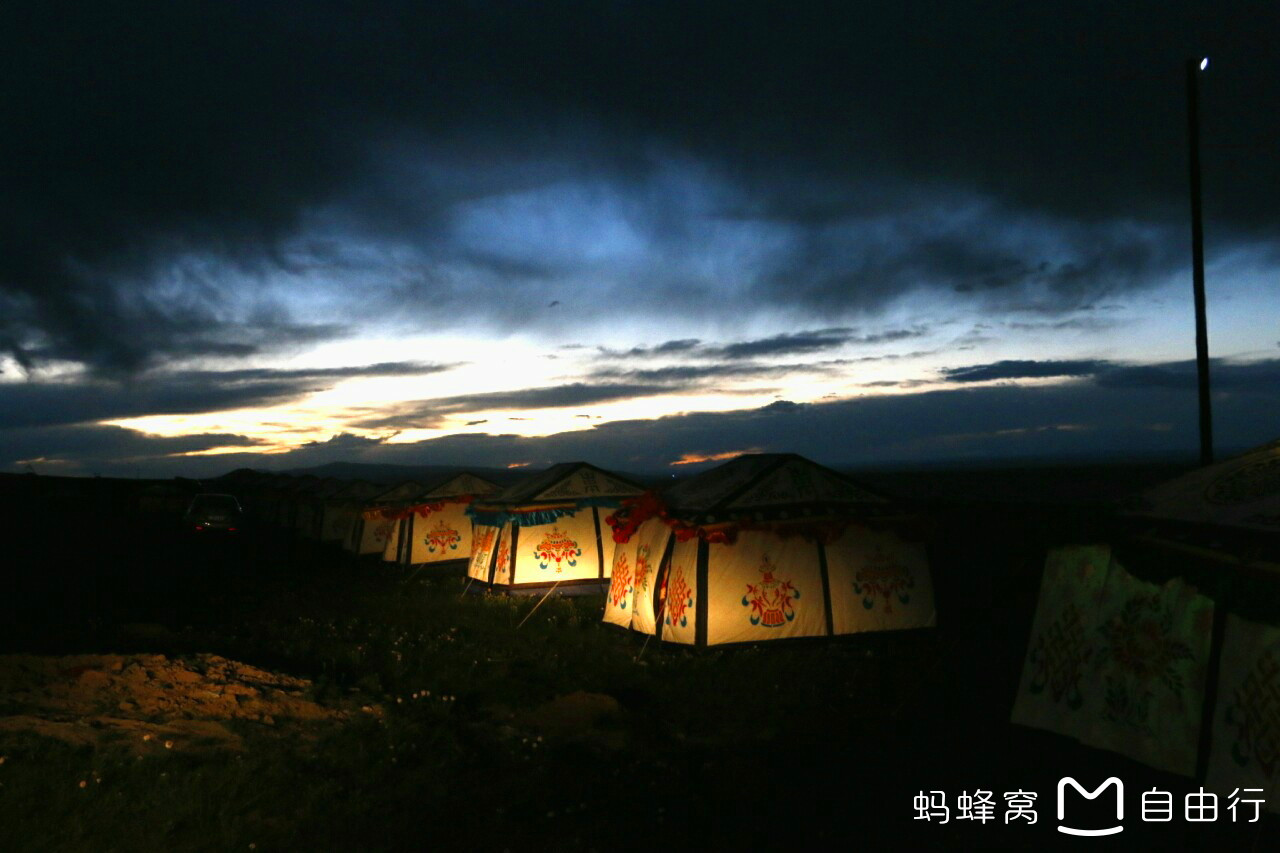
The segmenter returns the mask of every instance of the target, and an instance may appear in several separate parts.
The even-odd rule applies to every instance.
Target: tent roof
[[[841,474],[796,454],[780,453],[776,454],[745,454],[675,485],[664,493],[663,500],[672,512],[703,515],[731,515],[794,508],[882,506],[888,502],[884,497],[858,484]]]
[[[1232,458],[1191,472],[1148,490],[1135,514],[1159,520],[1182,522],[1280,534],[1280,439]]]
[[[555,464],[543,471],[531,475],[485,500],[485,504],[499,504],[514,505],[544,502],[567,502],[597,498],[619,498],[641,495],[645,488],[628,479],[585,462],[567,462]]]
[[[422,499],[449,497],[468,495],[489,495],[497,492],[502,488],[491,481],[468,472],[464,471],[446,478],[417,496]]]
[[[423,490],[424,486],[416,481],[403,481],[396,485],[375,494],[371,499],[377,503],[385,503],[414,500]]]

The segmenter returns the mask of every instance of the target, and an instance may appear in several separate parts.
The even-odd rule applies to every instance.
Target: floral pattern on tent
[[[1136,579],[1115,560],[1108,546],[1078,546],[1052,550],[1046,561],[1040,596],[1012,722],[1069,735],[1086,744],[1115,751],[1158,768],[1190,775],[1194,773],[1213,617],[1214,603],[1178,578],[1159,586]]]
[[[683,567],[677,566],[674,570],[666,586],[665,605],[665,624],[669,626],[687,627],[689,625],[687,611],[694,606],[694,591],[686,579]]]
[[[1233,614],[1228,617],[1223,643],[1220,673],[1222,673],[1214,719],[1207,783],[1218,790],[1229,791],[1235,788],[1258,788],[1263,789],[1267,810],[1280,812],[1280,655],[1280,626],[1246,620]]]
[[[912,573],[894,553],[882,548],[873,550],[866,563],[855,572],[853,582],[855,593],[861,596],[862,606],[870,611],[877,606],[877,598],[883,598],[883,613],[893,613],[893,599],[897,599],[900,605],[908,605],[914,581]]]

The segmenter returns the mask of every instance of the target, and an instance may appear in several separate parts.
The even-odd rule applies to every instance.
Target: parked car
[[[184,529],[192,533],[235,533],[243,530],[245,523],[244,515],[238,501],[234,496],[223,494],[196,494],[184,516]]]

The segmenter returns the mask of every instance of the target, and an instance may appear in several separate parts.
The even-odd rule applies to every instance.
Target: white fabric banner
[[[696,639],[696,563],[698,539],[694,538],[684,542],[675,541],[672,551],[670,566],[665,578],[665,593],[664,597],[662,639],[679,643],[694,644]]]
[[[384,547],[382,558],[384,562],[395,562],[398,557],[399,544],[403,533],[408,523],[407,519],[396,519],[391,521]]]
[[[707,645],[742,642],[759,642],[782,638],[826,635],[824,599],[817,542],[802,536],[784,537],[761,531],[741,531],[733,544],[709,544],[708,560]]]
[[[505,526],[501,529],[496,526],[486,525],[476,525],[470,562],[467,573],[469,577],[487,583],[489,579],[489,571],[491,558],[497,545],[497,541]]]
[[[604,614],[604,621],[652,634],[655,628],[653,594],[654,581],[670,532],[660,519],[655,518],[644,522],[625,544],[616,544],[611,571],[611,583]]]
[[[409,562],[414,565],[435,563],[469,558],[471,553],[472,535],[472,525],[470,517],[466,515],[466,503],[445,503],[440,510],[430,512],[425,518],[416,512],[412,520],[412,545]]]
[[[904,541],[891,532],[871,530],[863,527],[850,527],[834,542],[825,548],[832,602],[833,629],[835,634],[931,627],[937,621],[927,555],[923,544]]]
[[[383,518],[379,516],[364,519],[359,552],[360,555],[373,554],[380,554],[384,552],[387,542],[393,531],[394,522]]]
[[[1263,794],[1250,793],[1240,798],[1265,798],[1265,809],[1280,813],[1280,627],[1249,621],[1230,614],[1225,631],[1209,761],[1207,786],[1222,795],[1230,795],[1234,789],[1263,789]]]
[[[563,516],[548,524],[520,528],[516,546],[517,552],[513,584],[540,583],[553,584],[560,581],[598,578],[600,574],[599,552],[597,548],[594,521],[591,508],[583,508],[569,515]]]
[[[1054,549],[1048,556],[1022,678],[1011,721],[1068,735],[1086,744],[1114,751],[1163,770],[1194,775],[1214,603],[1179,578],[1158,586],[1135,579],[1111,555],[1109,546],[1077,546]]]
[[[493,563],[493,576],[495,585],[505,585],[510,582],[512,570],[512,560],[511,547],[513,524],[508,520],[502,527],[496,542],[496,556]]]

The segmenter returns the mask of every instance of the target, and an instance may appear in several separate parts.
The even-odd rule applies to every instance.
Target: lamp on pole
[[[1186,80],[1191,211],[1193,276],[1196,335],[1196,357],[1198,378],[1199,410],[1200,461],[1203,466],[1213,462],[1213,446],[1205,288],[1199,146],[1198,83],[1199,74],[1207,69],[1209,59],[1205,57],[1186,61]]]

